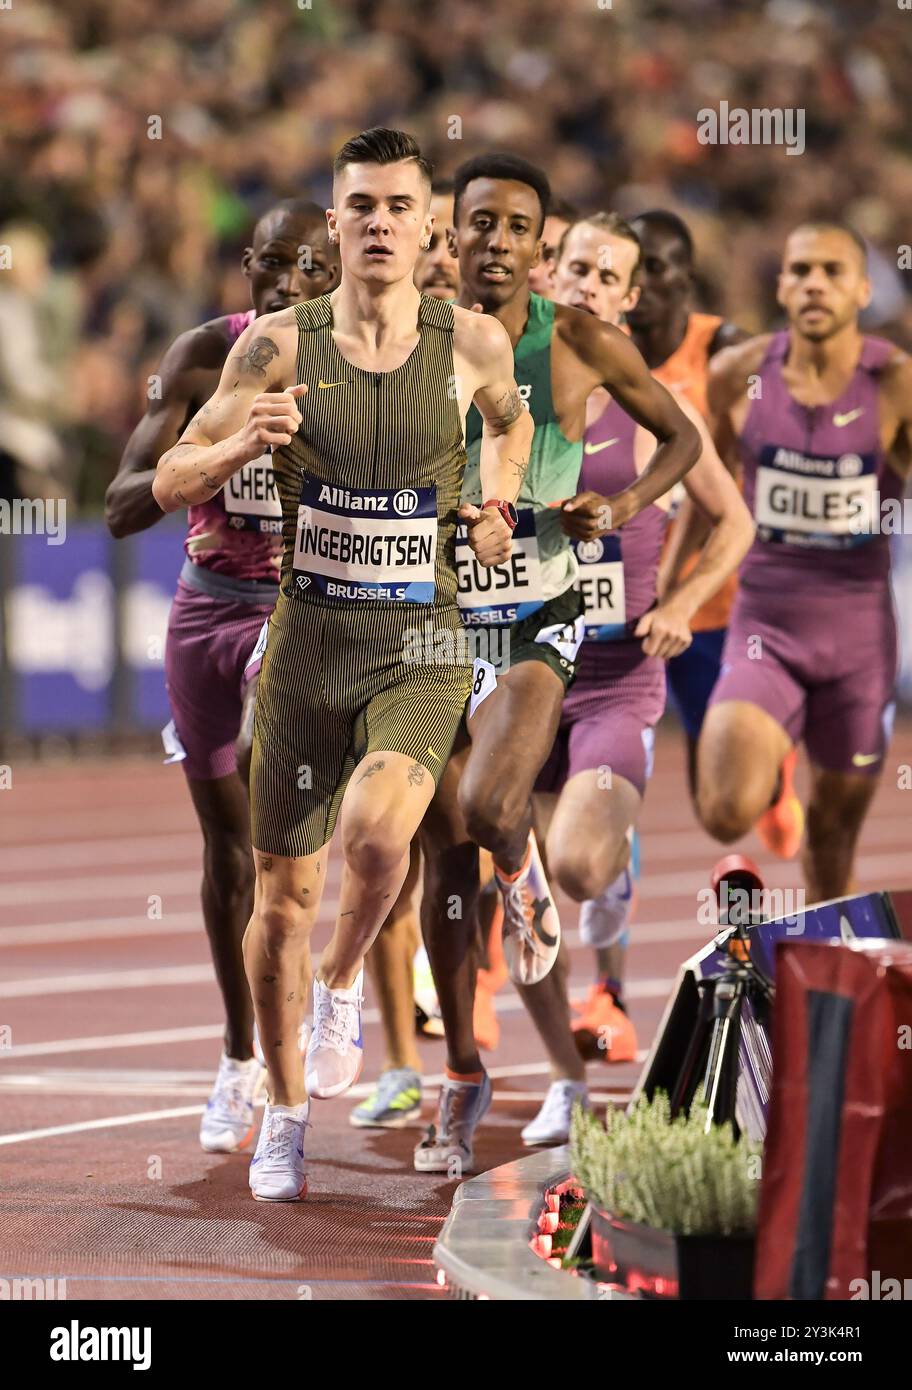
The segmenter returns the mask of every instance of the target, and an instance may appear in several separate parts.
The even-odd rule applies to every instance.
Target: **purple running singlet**
[[[773,335],[759,373],[757,398],[752,401],[740,437],[745,499],[758,526],[756,538],[741,568],[741,582],[723,655],[722,671],[709,705],[736,700],[755,704],[772,716],[795,744],[803,738],[812,762],[829,771],[878,774],[891,733],[897,660],[897,638],[890,583],[889,537],[878,526],[881,502],[901,498],[904,483],[890,466],[881,445],[878,379],[896,349],[886,341],[865,337],[856,369],[842,394],[829,404],[810,407],[800,404],[789,394],[781,373],[790,342],[788,331]]]

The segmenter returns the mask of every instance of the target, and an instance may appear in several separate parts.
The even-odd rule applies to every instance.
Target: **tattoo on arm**
[[[207,489],[213,492],[217,492],[223,485],[215,480],[203,470],[200,470],[200,476],[203,483]]]
[[[487,420],[489,428],[497,432],[504,432],[518,418],[523,408],[522,402],[517,389],[513,388],[496,401],[497,413]]]
[[[509,465],[512,468],[519,482],[522,483],[526,473],[528,465],[528,461],[520,460],[511,458],[507,460]]]
[[[197,426],[211,413],[211,406],[207,404],[200,409],[190,422],[188,427]]]
[[[379,760],[373,763],[367,768],[359,779],[359,783],[385,768],[385,761]]]
[[[181,490],[176,490],[174,495],[177,501],[185,505],[190,505],[187,499],[184,494]]]
[[[233,359],[237,364],[239,372],[263,377],[267,376],[267,370],[273,358],[279,354],[279,349],[273,340],[266,337],[255,338],[245,353],[237,356]]]
[[[426,769],[421,764],[415,763],[408,768],[408,780],[410,785],[414,786],[418,786],[422,785],[426,774]]]

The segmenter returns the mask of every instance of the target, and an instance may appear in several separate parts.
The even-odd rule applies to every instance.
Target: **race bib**
[[[493,664],[481,658],[475,658],[473,665],[473,679],[469,705],[469,718],[473,715],[478,707],[496,688],[496,672]]]
[[[227,481],[222,494],[229,525],[235,529],[246,529],[268,534],[282,534],[282,509],[274,478],[271,450],[267,450],[261,457],[247,463]]]
[[[585,608],[585,636],[587,640],[610,641],[626,636],[625,590],[620,537],[610,534],[590,541],[577,541],[573,546],[579,567],[578,587],[582,595]]]
[[[511,556],[504,564],[487,568],[478,562],[469,544],[467,526],[457,525],[456,539],[457,601],[463,623],[468,626],[487,624],[501,625],[512,624],[540,608],[543,602],[538,542],[535,525],[535,514],[533,508],[521,508],[513,535]]]
[[[437,543],[436,488],[406,488],[395,491],[371,489],[355,490],[303,477],[293,560],[293,586],[297,592],[313,591],[332,601],[401,601],[432,604],[435,594],[435,563]]]
[[[536,634],[535,642],[551,645],[565,661],[572,665],[576,660],[585,632],[585,618],[580,614],[573,622],[546,626]]]
[[[878,502],[876,460],[873,455],[845,454],[835,458],[810,455],[771,445],[762,450],[756,475],[754,513],[760,541],[829,549],[845,549],[870,541],[877,523],[875,515]]]
[[[265,653],[267,645],[269,625],[269,618],[263,624],[253,651],[245,664],[245,672],[254,665],[260,662]]]
[[[164,750],[167,755],[164,761],[165,765],[186,760],[187,754],[177,731],[175,722],[173,719],[162,729],[161,734]]]

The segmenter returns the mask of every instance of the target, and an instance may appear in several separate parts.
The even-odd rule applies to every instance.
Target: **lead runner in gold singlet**
[[[263,318],[241,336],[215,395],[159,464],[154,495],[170,511],[213,494],[249,459],[273,447],[276,485],[282,501],[284,550],[280,595],[270,625],[257,702],[251,781],[252,828],[257,874],[255,907],[245,941],[246,963],[270,1079],[270,1097],[249,1178],[255,1197],[293,1201],[306,1191],[303,1148],[310,1096],[338,1096],[356,1080],[362,1061],[360,1006],[363,957],[405,878],[409,846],[446,763],[471,684],[456,601],[455,540],[457,517],[468,525],[472,550],[484,566],[505,561],[511,545],[510,510],[528,463],[533,427],[516,390],[510,339],[497,321],[418,294],[413,282],[414,262],[434,227],[429,210],[431,170],[411,136],[374,129],[343,145],[334,163],[334,206],[326,216],[342,262],[342,284],[330,295]],[[294,1041],[304,1006],[299,987],[301,963],[319,907],[330,839],[338,815],[344,864],[337,922],[314,984],[314,1026],[305,1070]],[[483,506],[458,505],[465,461],[464,418],[473,401],[484,419]],[[429,627],[436,633],[432,659],[410,660],[416,631]]]

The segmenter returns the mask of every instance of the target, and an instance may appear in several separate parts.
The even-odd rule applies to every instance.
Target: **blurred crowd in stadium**
[[[775,321],[775,274],[784,232],[804,216],[836,213],[851,219],[872,244],[875,299],[865,323],[912,347],[912,278],[900,249],[912,239],[912,11],[853,0],[676,0],[420,0],[133,0],[20,0],[0,13],[0,244],[14,248],[0,284],[0,495],[68,495],[81,509],[97,508],[129,431],[144,408],[145,380],[175,334],[206,317],[248,307],[238,261],[254,219],[277,197],[308,195],[329,203],[331,155],[352,132],[379,123],[412,131],[444,175],[481,149],[508,148],[546,167],[556,193],[587,211],[610,206],[629,215],[647,206],[671,206],[687,219],[697,240],[702,304],[755,331]],[[699,111],[726,101],[732,106],[804,109],[806,151],[790,156],[782,145],[702,145],[697,139]]]

